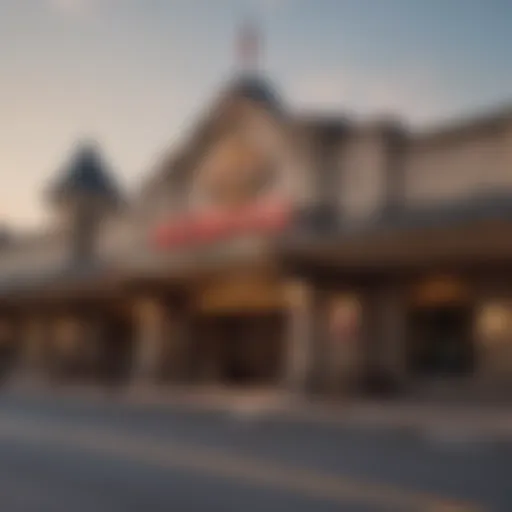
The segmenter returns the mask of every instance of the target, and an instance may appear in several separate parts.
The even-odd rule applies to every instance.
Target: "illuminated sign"
[[[278,233],[289,223],[291,216],[291,209],[286,203],[267,201],[226,210],[214,210],[210,212],[199,214],[193,214],[158,226],[151,235],[152,243],[156,248],[163,249],[180,246],[198,245],[230,238],[246,234],[267,234]]]

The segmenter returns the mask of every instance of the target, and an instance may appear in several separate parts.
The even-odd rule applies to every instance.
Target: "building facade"
[[[7,233],[0,240],[0,333],[4,378],[30,374],[45,380],[199,385],[268,386],[292,391],[347,395],[362,393],[402,393],[505,397],[512,396],[512,293],[510,265],[512,248],[512,115],[500,113],[418,134],[391,119],[364,124],[340,117],[297,115],[290,111],[263,77],[243,74],[230,82],[181,146],[163,158],[131,201],[123,197],[94,146],[82,146],[47,193],[56,218],[46,232],[23,238]]]

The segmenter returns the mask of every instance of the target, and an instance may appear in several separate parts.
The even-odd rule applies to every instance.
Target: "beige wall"
[[[364,220],[371,216],[384,205],[386,198],[386,147],[383,139],[374,132],[351,136],[341,151],[338,170],[339,176],[338,184],[339,194],[339,208],[346,219],[355,221]]]
[[[451,202],[494,191],[503,192],[512,191],[512,123],[497,120],[473,126],[469,125],[449,131],[410,137],[400,150],[399,157],[390,164],[389,158],[394,150],[385,134],[377,129],[367,129],[353,133],[340,149],[337,185],[340,209],[347,220],[363,221],[383,207],[387,199],[388,189],[388,165],[399,174],[403,171],[403,201],[406,206],[422,206],[440,202]]]
[[[269,115],[257,108],[246,108],[238,111],[236,125],[233,129],[223,135],[204,151],[206,155],[202,160],[197,162],[194,168],[188,170],[189,178],[188,194],[191,208],[207,210],[217,206],[211,196],[211,186],[213,182],[224,184],[236,183],[243,174],[244,158],[250,158],[257,165],[273,164],[275,173],[272,183],[264,193],[268,196],[275,196],[285,199],[295,198],[305,191],[300,165],[303,158],[297,158],[297,148],[291,142],[291,136],[286,126],[276,121]]]
[[[296,151],[301,147],[293,137],[288,125],[274,118],[261,108],[242,103],[231,107],[211,120],[214,136],[211,140],[203,141],[199,130],[199,139],[194,134],[184,147],[184,153],[191,156],[184,159],[184,167],[168,165],[156,170],[157,175],[161,174],[160,183],[156,185],[141,198],[140,210],[147,220],[153,222],[175,215],[179,216],[189,209],[210,209],[211,198],[205,183],[220,171],[224,165],[227,173],[236,171],[232,164],[233,151],[240,144],[246,144],[250,150],[263,155],[269,155],[277,169],[275,185],[271,193],[288,198],[302,197],[310,192],[310,187],[305,183],[303,151]]]
[[[121,216],[110,218],[103,223],[101,231],[99,235],[99,242],[98,253],[99,257],[112,261],[122,259],[139,251],[147,249],[147,243],[148,231],[146,219],[135,212],[131,212]]]
[[[409,147],[406,155],[405,176],[405,199],[407,205],[426,204],[439,201],[450,201],[462,199],[492,189],[504,191],[508,187],[512,192],[512,152],[510,147],[512,127],[507,130],[490,130],[486,133],[482,131],[435,140],[419,139]]]
[[[320,193],[319,182],[315,175],[319,171],[317,167],[318,161],[316,157],[313,141],[307,130],[299,128],[292,129],[289,135],[292,149],[289,162],[291,169],[287,176],[291,182],[289,186],[290,194],[299,205],[310,205],[318,202]]]

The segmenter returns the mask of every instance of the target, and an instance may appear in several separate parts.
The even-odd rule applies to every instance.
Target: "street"
[[[48,512],[203,511],[355,511],[500,511],[507,512],[512,502],[512,488],[508,482],[512,473],[512,446],[503,441],[451,439],[421,436],[411,430],[367,429],[300,422],[272,416],[247,416],[158,405],[137,406],[111,397],[95,400],[4,394],[0,399],[0,510],[7,512]]]

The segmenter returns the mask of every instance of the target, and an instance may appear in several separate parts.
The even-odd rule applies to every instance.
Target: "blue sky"
[[[293,109],[348,111],[362,118],[389,112],[401,115],[413,125],[422,126],[499,107],[512,99],[512,68],[510,64],[512,1],[501,0],[0,0],[0,177],[0,219],[16,226],[29,226],[41,223],[46,208],[41,199],[41,186],[54,175],[79,138],[98,138],[110,162],[124,184],[133,187],[148,173],[157,156],[174,142],[236,68],[235,47],[237,27],[248,14],[259,19],[264,38],[263,67]]]

